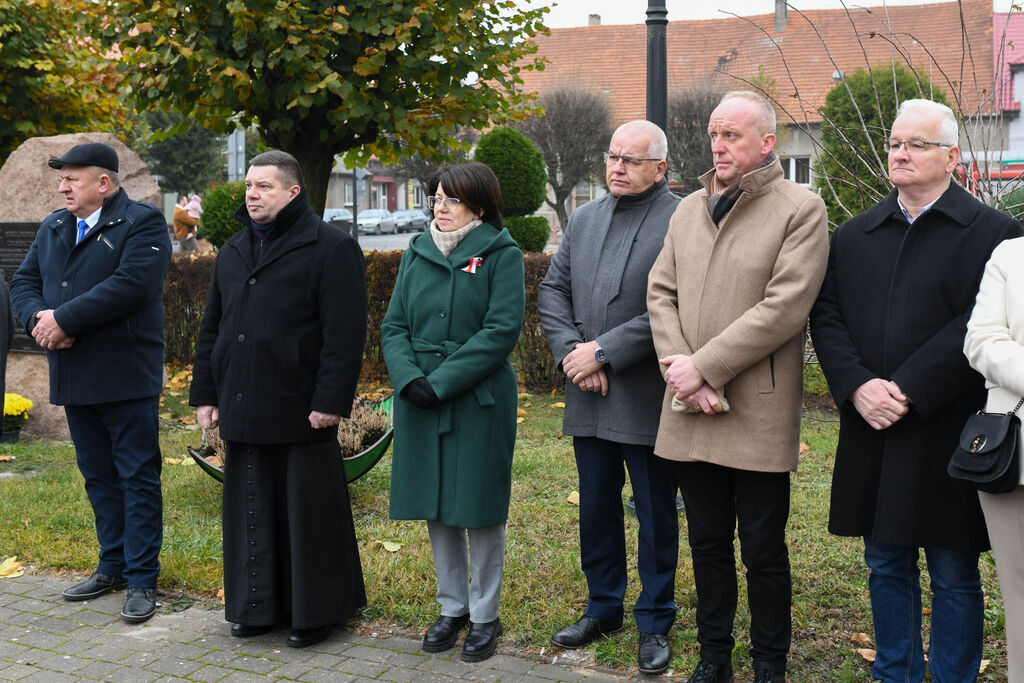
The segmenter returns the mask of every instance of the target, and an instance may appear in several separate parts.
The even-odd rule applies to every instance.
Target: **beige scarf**
[[[437,228],[436,221],[432,221],[430,225],[430,233],[435,244],[444,257],[446,258],[471,231],[483,223],[480,219],[474,219],[460,229],[446,232]]]

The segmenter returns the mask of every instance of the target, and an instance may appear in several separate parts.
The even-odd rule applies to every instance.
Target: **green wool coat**
[[[403,257],[390,303],[381,329],[383,352],[396,395],[414,379],[425,376],[442,402],[437,409],[420,409],[399,396],[394,405],[394,437],[390,505],[391,519],[425,519],[463,528],[480,528],[505,522],[508,514],[518,406],[518,384],[509,356],[518,339],[524,315],[525,300],[523,255],[508,232],[484,223],[471,231],[446,259],[436,247],[429,231],[414,237]]]

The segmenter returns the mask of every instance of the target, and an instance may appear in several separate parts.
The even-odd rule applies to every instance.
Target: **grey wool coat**
[[[660,404],[665,385],[659,370],[648,317],[646,295],[648,273],[661,250],[670,219],[679,202],[663,180],[641,194],[616,196],[608,194],[575,210],[566,227],[563,240],[539,289],[539,311],[552,353],[559,364],[577,343],[597,340],[607,356],[608,395],[583,391],[567,380],[563,433],[572,436],[596,437],[620,443],[653,446],[657,435]]]

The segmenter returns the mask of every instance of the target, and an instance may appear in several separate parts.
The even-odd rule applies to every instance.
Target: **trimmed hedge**
[[[493,170],[499,182],[504,206],[503,216],[525,216],[533,213],[543,204],[546,194],[547,172],[543,157],[532,141],[517,130],[507,127],[496,127],[481,137],[474,154],[474,160],[485,164]]]
[[[364,354],[362,373],[362,380],[388,380],[388,375],[382,352],[380,328],[389,303],[403,253],[402,251],[374,251],[365,253],[368,303],[368,316],[367,339]]]
[[[215,262],[215,255],[180,254],[172,256],[165,279],[163,300],[164,316],[165,357],[167,361],[176,361],[187,364],[193,361],[197,337]]]
[[[504,218],[505,226],[523,252],[542,252],[546,246],[550,233],[550,227],[546,218],[535,216],[514,216]]]
[[[166,277],[164,295],[166,359],[186,364],[193,362],[196,341],[216,256],[177,255],[172,260]],[[520,383],[532,392],[548,392],[564,387],[564,377],[558,371],[547,344],[537,308],[538,287],[547,272],[550,254],[530,253],[525,256],[526,311],[521,336],[512,354],[512,360],[517,369]],[[380,327],[387,309],[402,256],[402,251],[364,253],[367,268],[368,326],[362,373],[362,380],[387,380],[387,371],[382,354]]]
[[[512,354],[513,362],[517,369],[518,380],[530,392],[547,392],[564,389],[565,377],[558,369],[547,342],[546,336],[542,327],[538,307],[538,298],[539,286],[546,274],[550,263],[551,255],[544,253],[529,253],[524,256],[526,299],[526,307],[522,331],[516,347]]]

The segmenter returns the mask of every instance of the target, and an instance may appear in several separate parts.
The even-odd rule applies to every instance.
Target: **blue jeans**
[[[870,570],[869,583],[877,653],[872,673],[874,678],[884,681],[919,682],[924,679],[925,667],[921,635],[922,610],[920,576],[918,565],[919,549],[865,539],[865,561]],[[978,568],[979,553],[924,548],[932,589],[931,640],[929,647],[929,667],[933,680],[939,683],[974,681],[977,677],[982,653],[983,631],[983,596]]]

